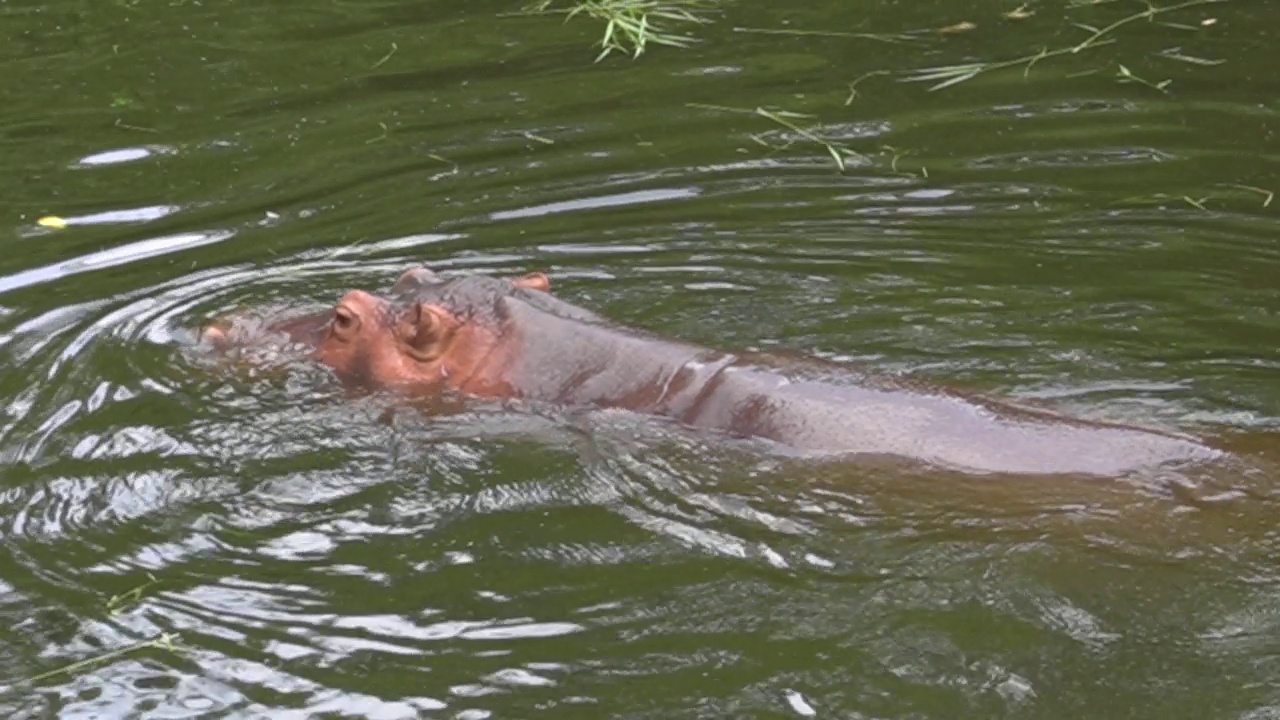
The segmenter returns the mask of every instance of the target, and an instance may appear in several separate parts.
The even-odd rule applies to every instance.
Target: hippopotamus
[[[407,270],[384,296],[351,289],[330,309],[272,326],[348,385],[407,393],[450,391],[481,398],[535,400],[571,406],[620,409],[666,417],[688,427],[761,440],[804,454],[893,457],[976,474],[1053,474],[1119,476],[1147,468],[1207,462],[1224,454],[1192,437],[1168,431],[1080,419],[1011,401],[870,375],[837,362],[723,351],[623,326],[552,295],[547,275],[537,272],[510,279],[474,274],[446,278],[422,266]],[[225,346],[231,339],[225,327],[213,326],[204,335],[215,344]]]

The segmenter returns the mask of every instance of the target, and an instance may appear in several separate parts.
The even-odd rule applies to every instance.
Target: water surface
[[[238,307],[331,302],[349,287],[383,287],[410,264],[460,272],[548,271],[559,295],[621,322],[720,347],[800,351],[975,390],[1033,400],[1075,414],[1240,439],[1265,460],[1280,416],[1280,310],[1275,184],[1274,17],[1242,1],[1197,6],[1149,21],[1124,24],[1112,44],[977,78],[942,91],[881,74],[848,86],[866,73],[1015,58],[1075,43],[1144,5],[1041,6],[1020,22],[998,5],[732,2],[692,47],[591,63],[600,27],[584,20],[501,17],[520,3],[100,4],[6,3],[0,126],[8,231],[0,261],[0,536],[0,706],[9,717],[1180,717],[1264,718],[1279,715],[1273,466],[1147,483],[1003,483],[875,465],[802,463],[619,413],[528,412],[484,405],[436,418],[378,397],[348,398],[314,367],[273,374],[216,372],[183,350],[200,321]],[[841,173],[823,148],[758,115],[712,107],[808,112],[801,125],[859,152]],[[778,28],[912,34],[912,41],[751,33]],[[1165,92],[1115,79],[1119,64],[1152,83],[1171,80]],[[62,231],[35,225],[47,213],[70,221]],[[974,31],[937,33],[965,19]]]

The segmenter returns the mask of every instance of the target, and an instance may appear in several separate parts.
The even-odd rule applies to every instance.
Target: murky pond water
[[[0,4],[6,42],[0,54],[0,186],[11,228],[0,256],[0,708],[6,717],[1242,717],[1280,717],[1276,427],[1280,420],[1280,203],[1266,203],[1277,177],[1271,42],[1280,20],[1246,1],[1202,5],[1118,26],[1113,43],[978,77],[937,92],[897,76],[867,73],[1016,58],[1074,43],[1146,6],[1035,4],[1033,17],[1009,20],[997,5],[732,2],[696,46],[592,63],[599,24],[506,16],[518,2],[244,3],[43,3]],[[384,287],[403,267],[423,263],[444,271],[549,271],[557,294],[621,322],[719,347],[797,350],[972,389],[1029,398],[1075,414],[1235,438],[1260,460],[1250,469],[1156,483],[1002,482],[857,464],[802,463],[619,413],[530,413],[483,405],[435,417],[378,397],[347,397],[314,367],[269,374],[219,372],[185,350],[200,321],[235,307],[331,302],[346,289]],[[750,110],[760,106],[812,115],[792,121],[856,152],[841,173],[825,148]],[[749,32],[776,29],[914,34],[911,41]],[[69,220],[61,231],[35,225],[47,213]],[[1115,78],[1120,65],[1145,80],[1166,90]],[[970,32],[934,32],[967,19]]]

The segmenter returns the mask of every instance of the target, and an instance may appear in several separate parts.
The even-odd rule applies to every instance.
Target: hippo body
[[[1188,437],[1130,426],[1086,421],[1007,402],[868,377],[842,365],[816,360],[785,363],[768,355],[737,355],[616,325],[595,314],[550,295],[543,275],[513,281],[477,276],[443,279],[422,268],[405,273],[386,299],[355,290],[340,300],[330,330],[320,330],[316,357],[343,376],[368,385],[418,391],[442,386],[480,397],[521,398],[577,406],[624,409],[667,417],[691,427],[771,440],[802,452],[892,456],[974,473],[1118,476],[1147,467],[1214,460],[1224,454]],[[291,338],[310,337],[308,330],[292,327]]]
[[[941,390],[876,382],[840,366],[815,360],[783,367],[764,356],[739,356],[600,322],[585,321],[547,312],[514,293],[500,299],[510,323],[502,369],[494,368],[505,384],[494,394],[582,406],[615,407],[668,417],[689,426],[772,440],[800,451],[900,456],[957,469],[987,473],[1116,475],[1161,463],[1211,460],[1221,453],[1188,438],[1144,429],[1078,420],[1053,413],[990,400],[971,399]]]

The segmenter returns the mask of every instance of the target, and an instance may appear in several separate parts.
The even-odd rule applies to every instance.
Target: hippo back
[[[508,280],[488,276],[471,275],[461,277],[441,279],[437,281],[423,279],[399,285],[392,289],[392,301],[397,302],[424,302],[440,305],[461,318],[478,322],[487,322],[495,326],[507,318],[503,298],[512,298],[539,311],[567,319],[595,323],[609,323],[606,319],[595,313],[562,300],[547,292],[517,287]]]

